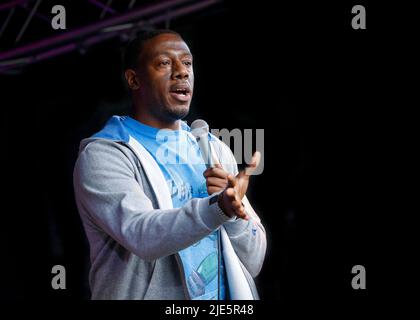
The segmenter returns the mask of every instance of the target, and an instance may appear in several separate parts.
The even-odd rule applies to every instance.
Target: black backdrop
[[[203,117],[214,128],[265,129],[265,171],[253,179],[249,197],[262,218],[267,230],[269,245],[265,264],[257,282],[263,300],[282,300],[285,305],[303,301],[362,301],[375,292],[378,267],[374,262],[381,249],[374,240],[380,235],[375,227],[381,199],[375,195],[384,181],[383,166],[377,152],[385,142],[386,132],[382,122],[383,103],[390,100],[384,65],[391,57],[390,39],[396,37],[391,28],[386,28],[383,8],[367,6],[369,17],[367,31],[351,30],[351,4],[328,2],[283,4],[243,3],[230,1],[199,14],[173,21],[171,27],[183,34],[193,51],[196,77],[195,93],[188,121]],[[111,41],[89,49],[85,54],[71,53],[28,67],[21,74],[1,76],[3,175],[2,235],[5,251],[2,255],[1,299],[85,299],[89,297],[87,280],[88,248],[73,198],[72,172],[80,140],[96,132],[112,114],[127,114],[130,103],[122,80],[120,61],[122,43]],[[351,266],[363,264],[371,275],[368,292],[351,290]],[[55,291],[50,288],[51,269],[54,264],[63,264],[67,271],[67,290]]]

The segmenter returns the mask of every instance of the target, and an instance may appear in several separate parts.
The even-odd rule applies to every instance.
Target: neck
[[[179,120],[169,120],[159,119],[153,116],[148,113],[143,111],[136,108],[137,109],[133,111],[132,117],[136,120],[142,123],[155,128],[162,129],[178,130],[180,125]]]

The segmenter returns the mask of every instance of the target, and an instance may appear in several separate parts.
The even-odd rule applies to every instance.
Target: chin
[[[171,108],[168,110],[167,110],[171,118],[178,120],[182,119],[188,115],[189,111],[189,105],[180,105]]]

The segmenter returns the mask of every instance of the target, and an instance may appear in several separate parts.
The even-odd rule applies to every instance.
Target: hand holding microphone
[[[228,185],[228,177],[229,173],[223,169],[221,165],[217,162],[214,167],[210,167],[205,170],[203,174],[206,179],[206,183],[207,189],[208,194],[211,195],[225,189]]]
[[[203,174],[206,180],[207,191],[209,195],[213,194],[225,189],[228,184],[228,172],[225,171],[217,160],[212,153],[211,150],[208,139],[209,127],[205,120],[197,119],[191,125],[192,133],[196,139],[200,149],[202,157],[207,168]]]
[[[204,173],[206,180],[207,189],[209,195],[224,190],[219,196],[218,201],[219,207],[223,210],[225,214],[231,217],[236,216],[243,219],[248,220],[249,218],[242,203],[242,200],[246,193],[249,183],[249,177],[258,166],[260,162],[261,156],[260,152],[255,152],[249,165],[235,177],[227,172],[223,170],[222,166],[213,158],[208,140],[209,126],[204,120],[198,119],[191,124],[192,133],[195,137],[200,147],[202,155],[207,167]]]

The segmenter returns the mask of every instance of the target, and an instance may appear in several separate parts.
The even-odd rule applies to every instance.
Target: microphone
[[[200,119],[196,119],[198,120],[193,121],[191,125],[191,132],[196,139],[201,151],[202,156],[207,168],[211,167],[215,167],[215,164],[213,160],[209,143],[208,139],[209,127],[205,120]]]

